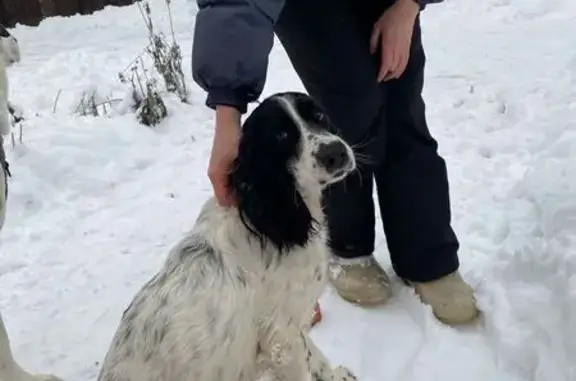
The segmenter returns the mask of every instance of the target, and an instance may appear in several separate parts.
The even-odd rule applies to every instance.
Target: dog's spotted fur
[[[194,229],[171,250],[163,267],[140,291],[126,310],[109,349],[99,376],[98,381],[255,381],[268,369],[278,381],[303,381],[311,377],[316,381],[352,381],[355,377],[345,368],[333,368],[307,335],[314,305],[324,289],[327,254],[320,195],[324,186],[340,180],[355,168],[353,153],[343,141],[328,132],[328,123],[310,99],[300,93],[282,93],[264,100],[249,117],[244,125],[236,168],[231,175],[231,183],[238,199],[238,208],[222,209],[213,199],[204,204]],[[328,171],[319,161],[322,144],[340,144],[346,157],[341,166]]]

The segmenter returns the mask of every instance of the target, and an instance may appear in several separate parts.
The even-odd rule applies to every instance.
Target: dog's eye
[[[283,131],[279,132],[276,136],[276,137],[278,141],[282,141],[286,139],[288,136],[287,132]]]
[[[326,115],[323,113],[318,111],[314,113],[314,119],[318,122],[325,122],[327,119]]]

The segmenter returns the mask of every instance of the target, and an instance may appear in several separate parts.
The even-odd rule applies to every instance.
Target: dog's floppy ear
[[[281,252],[285,252],[293,247],[306,244],[314,230],[315,223],[297,188],[296,181],[291,170],[292,162],[299,157],[301,133],[297,126],[277,100],[269,98],[261,103],[246,120],[243,126],[239,150],[234,169],[230,176],[230,185],[236,197],[239,213],[243,223],[264,245],[267,240]]]

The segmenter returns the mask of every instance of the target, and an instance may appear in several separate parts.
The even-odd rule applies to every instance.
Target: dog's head
[[[15,63],[20,62],[20,52],[19,45],[17,40],[14,36],[10,34],[6,28],[0,24],[0,59],[5,67],[8,67]]]
[[[327,117],[315,102],[306,94],[294,92],[287,92],[273,95],[267,98],[252,112],[243,125],[236,166],[230,177],[230,185],[237,198],[239,212],[243,222],[262,242],[268,241],[282,252],[296,246],[304,246],[315,232],[317,223],[309,209],[311,202],[320,206],[322,190],[327,186],[343,179],[357,167],[353,151],[343,140],[334,134],[334,130]]]

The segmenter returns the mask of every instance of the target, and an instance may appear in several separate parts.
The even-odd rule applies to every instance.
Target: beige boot
[[[451,274],[432,282],[422,283],[413,283],[416,292],[420,297],[423,303],[430,305],[437,318],[442,322],[450,325],[463,324],[471,322],[477,317],[478,313],[476,302],[472,288],[463,280],[459,272],[455,272]]]
[[[328,271],[328,278],[338,294],[345,300],[363,306],[372,306],[381,304],[387,301],[391,295],[390,281],[386,273],[380,266],[372,256],[352,259],[346,259],[334,257],[330,260]]]

